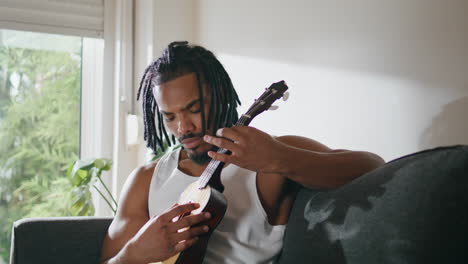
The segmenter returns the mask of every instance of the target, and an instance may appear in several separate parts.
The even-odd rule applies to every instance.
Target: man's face
[[[173,80],[157,85],[153,89],[153,93],[167,127],[170,131],[182,144],[190,158],[194,161],[200,164],[206,163],[209,159],[207,155],[208,150],[213,149],[213,146],[205,142],[203,139],[201,107],[204,107],[205,115],[206,120],[209,112],[209,98],[205,96],[204,106],[200,103],[199,92],[196,76],[193,72],[181,76]],[[204,96],[208,91],[204,85]],[[211,134],[208,129],[205,133]]]

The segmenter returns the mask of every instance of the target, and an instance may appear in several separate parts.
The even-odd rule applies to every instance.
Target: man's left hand
[[[206,135],[204,136],[204,140],[209,143],[224,149],[231,151],[231,155],[221,154],[213,151],[209,151],[208,154],[211,158],[227,163],[232,163],[243,168],[258,172],[271,173],[275,173],[275,162],[279,160],[279,155],[284,147],[284,144],[280,142],[268,134],[255,128],[247,126],[236,126],[238,127],[224,128],[219,129],[216,133],[217,137]]]

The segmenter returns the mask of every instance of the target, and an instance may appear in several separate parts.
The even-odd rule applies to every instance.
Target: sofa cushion
[[[12,244],[10,260],[10,264],[26,264],[45,263],[49,264],[60,263],[74,264],[83,263],[98,263],[100,255],[101,247],[104,237],[113,218],[83,217],[48,217],[46,218],[32,218],[19,220],[14,223],[12,237]]]
[[[400,158],[362,176],[348,184],[332,191],[322,191],[306,189],[301,190],[296,199],[286,230],[282,254],[278,263],[332,263],[336,264],[391,263],[468,263],[468,146],[455,146],[438,148],[420,152]]]

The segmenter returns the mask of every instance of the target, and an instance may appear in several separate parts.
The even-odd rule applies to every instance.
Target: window
[[[132,87],[137,86],[143,70],[152,58],[153,37],[148,37],[147,23],[141,24],[146,29],[135,33],[141,41],[136,41],[133,33],[134,21],[134,1],[94,0],[26,0],[0,1],[0,99],[0,233],[0,264],[8,261],[11,225],[14,220],[32,216],[66,215],[65,199],[69,193],[65,191],[65,167],[75,158],[112,158],[112,171],[103,173],[103,179],[116,198],[119,194],[124,181],[143,154],[133,145],[127,144],[127,115],[135,112],[132,100],[134,92]],[[109,216],[113,214],[103,199],[93,193],[95,212],[97,216]],[[140,21],[149,21],[153,16],[153,3],[144,3],[135,12],[145,11]],[[20,72],[34,71],[37,66],[45,73],[38,77]],[[59,147],[60,137],[69,139],[66,151]],[[17,55],[7,58],[4,51],[10,49],[16,49]],[[133,50],[134,41],[140,46],[138,56],[134,57]],[[38,137],[41,131],[48,131],[54,134]],[[39,61],[40,57],[50,55],[52,59]],[[47,173],[37,169],[35,165],[47,168]],[[11,114],[14,104],[16,116]],[[48,162],[44,157],[51,158],[54,162]],[[14,65],[11,60],[23,62]],[[61,157],[69,160],[65,161],[54,157]],[[141,67],[134,71],[135,64]],[[71,125],[76,127],[69,133]],[[60,203],[52,198],[59,197]],[[20,152],[22,146],[29,146]],[[36,155],[28,155],[33,151]]]
[[[84,50],[93,50],[92,45],[102,44],[102,40],[90,39],[80,37],[50,34],[0,29],[0,233],[5,234],[0,237],[0,263],[7,263],[9,255],[12,222],[25,217],[54,216],[62,216],[69,215],[70,195],[71,186],[66,176],[66,167],[80,156],[80,124],[82,81],[91,82],[89,76],[83,78],[83,68],[93,59],[82,55]]]

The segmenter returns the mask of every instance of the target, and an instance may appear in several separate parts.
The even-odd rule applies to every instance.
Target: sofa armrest
[[[343,186],[334,190],[322,191],[303,189],[298,194],[286,229],[282,254],[278,263],[332,263],[337,264],[396,263],[468,263],[468,146],[453,146],[427,150],[402,157],[366,174]]]
[[[47,264],[60,263],[97,263],[99,259],[102,243],[112,218],[85,217],[49,217],[47,218],[33,218],[18,220],[13,225],[10,264],[49,263]]]

